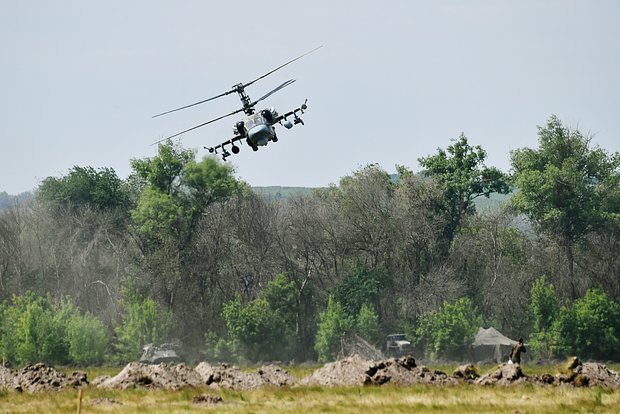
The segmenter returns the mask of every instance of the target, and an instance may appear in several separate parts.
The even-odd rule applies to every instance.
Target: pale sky
[[[246,145],[231,160],[238,177],[255,186],[325,186],[369,163],[377,163],[390,173],[398,163],[418,172],[418,159],[446,147],[463,132],[473,145],[482,145],[488,152],[487,164],[509,171],[509,150],[537,146],[537,128],[555,113],[566,125],[594,135],[593,142],[611,152],[620,150],[620,0],[509,0],[345,1],[327,0],[295,1],[29,0],[0,0],[0,190],[13,194],[34,189],[45,177],[66,175],[72,166],[112,167],[122,179],[130,173],[129,159],[151,157],[158,151],[152,142],[242,107],[236,94],[153,120],[152,115],[226,92],[236,83],[247,82],[318,46],[325,47],[248,87],[246,91],[254,100],[292,77],[296,82],[260,103],[284,113],[309,99],[304,126],[278,130],[279,141],[254,152]],[[198,158],[208,154],[203,146],[212,146],[231,137],[235,115],[181,136],[182,146],[197,149]]]

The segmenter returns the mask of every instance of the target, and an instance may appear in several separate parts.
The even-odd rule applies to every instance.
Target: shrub
[[[558,317],[552,327],[553,345],[552,350],[556,356],[564,356],[570,354],[576,355],[583,359],[617,359],[617,350],[620,345],[620,306],[608,297],[606,293],[599,289],[592,289],[587,291],[584,297],[575,301],[572,307],[562,307]]]
[[[240,345],[233,340],[227,340],[219,336],[214,332],[207,332],[205,335],[205,350],[201,353],[208,361],[219,362],[241,362],[238,353],[238,346]]]
[[[0,308],[1,312],[0,321],[0,345],[8,360],[20,365],[30,362],[44,362],[52,364],[67,363],[66,347],[63,339],[64,335],[63,326],[54,319],[54,308],[48,299],[29,292],[22,296],[14,296]]]
[[[553,284],[546,284],[544,276],[537,279],[532,286],[531,295],[530,310],[533,322],[533,331],[529,339],[529,345],[534,356],[540,358],[552,358],[552,349],[553,337],[550,331],[553,324],[558,317],[560,311],[558,299]]]
[[[318,360],[321,362],[326,362],[336,358],[340,349],[341,342],[346,335],[352,331],[354,324],[353,318],[349,316],[341,304],[329,296],[327,307],[319,316],[319,323],[315,343],[315,349],[318,354]]]
[[[172,326],[172,317],[171,312],[161,308],[161,306],[151,298],[141,299],[139,297],[129,295],[129,298],[121,302],[122,316],[122,320],[121,324],[115,327],[117,338],[115,346],[117,352],[114,358],[119,362],[125,362],[135,360],[140,357],[143,346],[150,343],[159,344],[164,342],[168,342]]]
[[[84,366],[102,363],[109,349],[109,337],[106,326],[97,318],[89,313],[82,315],[74,315],[70,320],[67,326],[68,355],[70,360],[74,363]]]
[[[379,340],[379,322],[378,315],[373,306],[368,304],[363,304],[356,319],[356,331],[359,335],[361,337],[371,343],[377,343]]]
[[[290,353],[290,339],[293,334],[286,326],[285,321],[278,312],[274,312],[267,301],[261,298],[251,301],[245,305],[241,303],[241,298],[238,294],[235,299],[225,305],[223,313],[229,336],[240,344],[240,351],[243,356],[251,361],[272,360],[287,358]]]
[[[452,304],[445,302],[440,310],[423,315],[416,333],[416,345],[425,347],[427,355],[433,358],[446,358],[460,360],[466,355],[478,329],[482,324],[482,319],[478,310],[470,299],[465,297],[458,300]]]
[[[288,281],[285,274],[279,274],[269,282],[258,299],[251,301],[244,305],[238,295],[224,306],[223,316],[225,320],[230,340],[219,345],[229,347],[232,352],[251,361],[268,360],[286,360],[291,358],[297,345],[296,330],[297,319],[299,308],[296,289],[293,281]]]

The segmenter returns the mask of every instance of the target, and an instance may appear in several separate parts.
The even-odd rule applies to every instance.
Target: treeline
[[[31,200],[0,211],[0,348],[16,364],[42,360],[57,363],[92,364],[136,360],[143,344],[177,341],[188,361],[203,359],[241,361],[334,359],[354,333],[381,347],[387,333],[405,332],[414,342],[418,356],[463,359],[478,327],[492,325],[509,336],[526,338],[537,356],[547,358],[576,353],[585,358],[614,358],[620,334],[620,156],[590,145],[590,139],[553,116],[539,130],[539,147],[512,151],[510,175],[485,164],[486,152],[462,135],[435,154],[419,159],[422,170],[418,173],[397,165],[397,180],[376,165],[368,165],[341,179],[338,185],[289,198],[264,198],[235,177],[231,167],[209,157],[196,161],[195,153],[169,142],[160,145],[157,157],[131,160],[133,174],[122,181],[111,168],[73,167],[66,176],[45,178]],[[495,193],[512,195],[501,210],[476,212],[476,200]]]

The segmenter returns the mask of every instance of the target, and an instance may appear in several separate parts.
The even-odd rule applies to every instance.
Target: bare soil
[[[382,385],[389,384],[404,386],[419,384],[456,385],[463,382],[479,385],[505,386],[526,383],[538,385],[569,386],[580,387],[597,386],[620,390],[620,374],[599,363],[583,363],[577,358],[572,359],[563,373],[553,375],[527,376],[519,364],[502,364],[494,371],[479,377],[475,366],[471,364],[460,366],[450,375],[440,371],[417,365],[413,357],[393,358],[375,361],[355,355],[334,362],[328,363],[303,379],[299,380],[277,365],[265,365],[249,373],[229,364],[212,365],[203,361],[194,369],[184,364],[163,363],[158,365],[131,363],[115,376],[96,377],[90,385],[105,389],[154,388],[175,390],[191,387],[209,387],[215,389],[247,390],[268,387],[289,387],[297,385],[342,386]],[[75,371],[69,376],[44,364],[35,364],[16,370],[0,367],[0,388],[32,392],[63,389],[69,387],[78,388],[89,384],[85,372]],[[212,404],[211,398],[198,396],[196,404]]]
[[[70,376],[56,370],[52,367],[42,363],[29,364],[18,370],[14,370],[6,368],[0,368],[0,388],[11,389],[21,392],[24,391],[32,392],[52,390],[57,390],[69,387],[78,388],[89,384],[85,373],[81,371],[74,371]]]

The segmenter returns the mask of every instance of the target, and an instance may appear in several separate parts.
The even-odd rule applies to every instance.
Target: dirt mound
[[[226,364],[214,366],[206,362],[201,362],[195,369],[197,373],[201,376],[204,383],[212,388],[219,389],[223,388],[239,390],[252,389],[268,386],[280,387],[294,385],[298,380],[276,365],[268,365],[260,367],[254,372],[245,372],[236,367]]]
[[[458,367],[455,369],[452,375],[454,378],[466,380],[474,380],[480,377],[475,366],[472,364],[467,364]]]
[[[587,385],[592,386],[598,386],[617,389],[620,389],[620,374],[610,370],[604,364],[596,363],[584,363],[581,365],[576,367],[573,372],[577,375],[576,379],[580,376],[587,379]]]
[[[305,385],[338,386],[355,385],[359,385],[367,383],[367,376],[366,371],[371,367],[372,362],[364,359],[357,355],[354,355],[338,361],[328,363],[300,381],[300,384]]]
[[[498,369],[475,380],[474,383],[480,385],[508,385],[527,382],[528,378],[522,371],[520,364],[503,364],[498,367]]]
[[[85,373],[80,371],[75,371],[69,376],[43,363],[36,364],[29,364],[19,370],[13,370],[6,368],[0,368],[0,388],[15,389],[13,390],[22,391],[34,392],[46,390],[57,390],[68,387],[78,388],[89,384]]]
[[[413,357],[408,356],[400,358],[392,358],[385,360],[372,363],[366,374],[368,376],[366,384],[378,385],[391,384],[406,386],[418,384],[439,384],[444,385],[455,384],[458,382],[440,370],[432,370],[424,366],[417,366]]]
[[[265,385],[277,387],[282,387],[295,385],[298,381],[298,379],[287,372],[287,371],[276,365],[266,365],[257,369],[257,374],[262,378],[265,383]]]
[[[204,405],[214,405],[223,403],[223,399],[220,396],[207,394],[203,394],[193,397],[192,402],[193,404]]]
[[[569,373],[557,374],[550,383],[555,383],[556,385],[567,384],[577,387],[598,386],[607,388],[620,389],[620,374],[610,370],[603,364],[591,362],[583,363],[576,357],[570,360],[568,365]]]
[[[577,358],[571,359],[564,373],[553,375],[547,374],[529,377],[524,374],[519,364],[502,364],[494,371],[479,378],[475,366],[469,364],[458,367],[450,377],[443,372],[416,365],[414,357],[392,358],[374,361],[365,359],[357,354],[335,362],[328,363],[300,381],[275,364],[263,366],[252,372],[243,371],[236,367],[226,364],[215,366],[203,361],[194,370],[184,364],[163,363],[158,365],[135,363],[127,364],[120,373],[113,377],[107,376],[95,378],[91,385],[105,389],[158,388],[176,390],[183,388],[208,386],[215,389],[245,390],[266,387],[283,387],[296,385],[345,386],[378,385],[391,384],[403,386],[423,384],[452,385],[464,381],[479,385],[506,385],[529,383],[537,385],[572,386],[578,387],[593,386],[620,389],[620,374],[599,363],[583,363]],[[19,370],[0,368],[0,389],[9,389],[32,392],[84,386],[89,384],[85,372],[75,371],[69,376],[44,364],[31,364]],[[211,397],[198,396],[195,404],[213,404]],[[113,404],[112,401],[92,401],[92,404]]]
[[[455,379],[440,371],[431,370],[423,366],[417,366],[413,357],[391,358],[386,360],[374,361],[366,360],[357,355],[353,356],[328,364],[317,370],[307,377],[301,380],[300,384],[307,385],[338,386],[365,385],[381,385],[388,384],[403,385],[426,384],[430,383],[446,385],[458,383]]]
[[[114,389],[143,388],[158,388],[176,390],[187,387],[195,387],[204,385],[202,379],[198,373],[184,364],[173,364],[163,363],[156,365],[151,365],[133,362],[125,366],[121,372],[113,377],[106,376],[96,378],[92,383],[99,388]]]
[[[0,389],[15,389],[19,385],[16,380],[16,374],[13,370],[8,368],[0,367]]]

